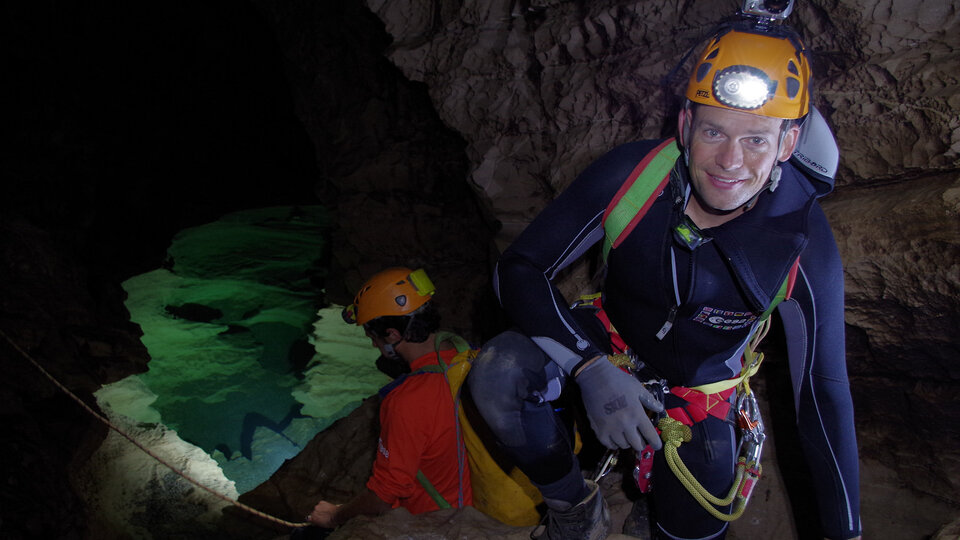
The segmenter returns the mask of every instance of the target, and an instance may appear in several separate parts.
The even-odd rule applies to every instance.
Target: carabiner
[[[763,444],[765,440],[764,426],[757,401],[755,395],[751,392],[741,394],[738,398],[737,406],[738,412],[738,424],[741,429],[740,455],[746,458],[748,463],[752,462],[759,463]]]

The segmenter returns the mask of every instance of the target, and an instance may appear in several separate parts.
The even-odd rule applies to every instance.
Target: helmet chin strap
[[[396,346],[408,339],[411,326],[417,316],[412,314],[408,316],[409,319],[404,333],[396,343],[384,343],[383,350],[383,355],[392,360],[399,361],[405,361],[402,357],[396,350]]]
[[[402,339],[395,344],[385,343],[383,347],[383,352],[384,356],[392,360],[397,361],[402,361],[403,359],[397,351],[396,352],[395,345],[396,345],[403,341]]]
[[[754,194],[754,196],[742,205],[745,211],[750,210],[755,204],[761,194],[768,189],[772,193],[778,186],[782,172],[778,164],[773,167],[771,171],[770,176],[766,184]]]

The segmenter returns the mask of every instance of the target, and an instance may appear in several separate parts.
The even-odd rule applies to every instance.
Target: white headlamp
[[[755,109],[761,106],[773,97],[776,89],[776,82],[770,80],[764,72],[754,67],[742,65],[728,67],[718,73],[714,78],[712,89],[715,97],[719,102],[733,108],[749,110]]]

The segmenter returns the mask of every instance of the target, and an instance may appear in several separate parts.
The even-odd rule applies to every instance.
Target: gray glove
[[[663,406],[636,378],[613,365],[604,357],[599,358],[580,372],[575,379],[581,391],[582,397],[590,423],[600,442],[608,448],[632,448],[637,451],[642,451],[648,443],[656,450],[660,449],[662,444],[658,434],[646,413],[645,408],[655,412],[663,412]]]

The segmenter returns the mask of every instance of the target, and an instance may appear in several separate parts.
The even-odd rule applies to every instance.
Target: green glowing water
[[[323,207],[269,208],[233,213],[214,223],[182,231],[172,240],[167,267],[132,278],[123,284],[131,317],[144,330],[142,341],[152,355],[148,372],[103,388],[97,398],[113,410],[143,423],[163,423],[214,457],[242,494],[264,481],[287,459],[298,453],[315,434],[347,414],[389,380],[374,367],[377,354],[360,328],[343,323],[338,305],[317,310],[317,292],[309,279],[323,271],[318,262],[328,221]]]

